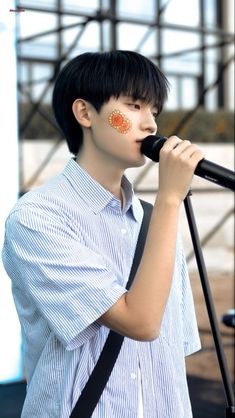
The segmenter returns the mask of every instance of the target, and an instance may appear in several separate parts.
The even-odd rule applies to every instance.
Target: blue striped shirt
[[[72,158],[62,173],[50,180],[41,187],[26,194],[18,201],[7,218],[3,258],[5,268],[12,281],[12,290],[22,329],[27,392],[21,418],[68,418],[100,354],[109,330],[98,322],[98,318],[112,306],[126,291],[125,286],[128,279],[143,214],[140,202],[134,194],[131,185],[124,175],[122,185],[125,195],[125,207],[121,207],[120,201],[87,174]],[[178,237],[174,277],[163,319],[159,338],[151,342],[138,342],[126,337],[118,358],[106,387],[91,418],[137,418],[139,388],[141,384],[144,418],[190,418],[192,414],[186,379],[185,356],[199,349],[200,345],[191,290],[181,243]]]

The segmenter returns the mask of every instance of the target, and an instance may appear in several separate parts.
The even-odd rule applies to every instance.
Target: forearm
[[[100,319],[103,324],[125,336],[139,340],[150,340],[155,339],[158,335],[164,311],[172,281],[175,260],[177,229],[180,204],[163,199],[159,196],[156,200],[153,210],[143,255],[135,278],[130,290],[121,297]]]
[[[180,206],[186,196],[196,166],[204,155],[188,141],[181,141],[178,137],[172,136],[164,145],[160,152],[159,185],[159,192],[154,207],[144,252],[134,281],[129,291],[121,297],[101,319],[104,324],[116,331],[135,339],[148,340],[156,338],[159,332],[162,319],[172,281],[176,249],[177,230]]]
[[[143,256],[136,276],[134,282],[126,296],[126,304],[132,318],[135,318],[139,333],[142,327],[144,332],[146,332],[146,339],[150,339],[154,338],[158,335],[164,311],[172,281],[175,260],[177,231],[180,203],[163,199],[159,196],[156,200],[153,211]],[[134,327],[135,321],[132,322]]]

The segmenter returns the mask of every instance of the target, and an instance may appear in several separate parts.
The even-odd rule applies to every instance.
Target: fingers
[[[167,152],[172,150],[177,147],[180,143],[185,142],[178,137],[176,136],[172,136],[168,138],[165,143],[163,147],[162,148],[163,152],[165,151]]]
[[[184,199],[188,192],[197,164],[205,157],[196,145],[187,140],[184,141],[176,136],[171,136],[165,143],[160,152],[159,177],[159,191],[161,192],[161,196],[165,196],[166,199],[170,199],[179,203]]]
[[[188,140],[182,140],[176,136],[172,136],[168,138],[161,150],[160,155],[164,155],[165,157],[170,156],[173,160],[177,160],[185,164],[186,163],[190,167],[195,168],[200,160],[204,158],[203,154],[197,146],[197,145],[193,144]]]

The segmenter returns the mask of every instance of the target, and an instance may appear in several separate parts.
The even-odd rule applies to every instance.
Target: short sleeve
[[[126,292],[125,288],[119,284],[118,279],[105,265],[102,255],[96,253],[84,245],[79,238],[79,234],[75,234],[67,224],[41,211],[30,208],[26,210],[19,210],[12,213],[6,225],[6,237],[3,254],[3,259],[6,270],[13,281],[14,286],[24,288],[25,298],[31,301],[57,337],[67,349],[73,349],[95,333],[100,325],[95,321],[103,314]]]

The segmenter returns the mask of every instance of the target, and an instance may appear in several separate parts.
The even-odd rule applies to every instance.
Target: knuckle
[[[168,138],[171,140],[178,140],[181,138],[177,137],[179,136],[173,135]]]
[[[159,154],[161,155],[159,156],[162,156],[166,154],[167,150],[167,147],[166,149],[165,144],[160,150]]]
[[[162,147],[160,151],[160,155],[164,155],[166,156],[171,150],[171,148],[167,142],[166,142],[163,147]]]
[[[194,170],[195,168],[195,161],[190,159],[189,162],[189,167]]]
[[[187,156],[182,153],[181,154],[180,153],[178,157],[180,161],[180,162],[184,163],[185,161],[187,164]]]
[[[200,160],[205,158],[205,155],[200,151],[201,150],[197,148],[195,151],[195,157]]]

